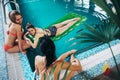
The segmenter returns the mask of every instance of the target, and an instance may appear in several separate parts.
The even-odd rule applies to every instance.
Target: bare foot
[[[77,21],[81,19],[78,17],[76,19],[75,17],[73,21]]]
[[[75,58],[74,55],[75,54],[72,54],[70,60],[71,61]]]

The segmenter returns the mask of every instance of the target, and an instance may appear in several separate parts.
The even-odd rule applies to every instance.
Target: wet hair
[[[26,28],[27,29],[32,28],[36,29],[35,28],[31,23],[27,23]]]
[[[19,11],[15,10],[13,10],[9,12],[9,16],[8,14],[10,20],[14,23],[16,23],[16,15],[21,15]]]
[[[47,36],[45,36],[41,38],[40,42],[40,46],[41,52],[42,52],[44,56],[46,56],[47,63],[46,64],[47,69],[56,59],[55,49],[55,45],[53,41]]]

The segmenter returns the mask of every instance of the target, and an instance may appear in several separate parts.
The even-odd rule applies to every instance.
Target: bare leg
[[[46,68],[45,63],[40,56],[36,56],[35,61],[35,66],[36,74],[38,74],[40,78],[38,79],[40,80],[44,80],[44,74],[46,69],[45,66]]]
[[[75,18],[67,20],[66,20],[60,23],[54,25],[57,29],[63,27],[68,24],[72,22],[80,20],[80,18]]]
[[[18,44],[15,45],[15,46],[7,50],[8,53],[16,53],[20,51]],[[27,48],[31,47],[29,46],[31,45],[26,44],[24,40],[22,40],[22,45],[23,53],[25,53]]]
[[[6,52],[11,53],[16,53],[20,51],[18,45],[15,46],[7,50]]]
[[[81,19],[77,18],[74,18],[69,20],[68,20],[61,23],[55,25],[57,29],[56,35],[60,35],[61,34],[65,31],[75,23],[79,20]]]

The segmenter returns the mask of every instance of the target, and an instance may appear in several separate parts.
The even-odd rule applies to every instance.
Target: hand
[[[25,35],[29,34],[29,32],[26,32]]]
[[[74,58],[75,59],[71,59],[71,61],[70,61],[72,65],[79,65],[80,63],[78,59]]]
[[[72,54],[74,54],[77,50],[74,49],[69,52]]]
[[[81,19],[78,17],[76,17],[76,19],[75,17],[73,21],[77,21]]]
[[[27,44],[30,44],[30,39],[26,37],[25,40]]]
[[[30,39],[26,37],[25,39],[26,41],[30,41]]]
[[[24,35],[24,39],[28,38],[25,36],[29,34],[29,33],[30,32],[26,32]]]

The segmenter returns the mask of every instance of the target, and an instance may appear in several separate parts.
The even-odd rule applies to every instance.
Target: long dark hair
[[[26,29],[32,28],[36,29],[35,28],[31,23],[27,23],[26,25]]]
[[[8,15],[10,20],[14,23],[16,23],[16,15],[21,15],[19,11],[15,10],[11,10],[13,11],[10,11]]]
[[[42,52],[44,55],[45,57],[46,55],[47,64],[46,62],[46,67],[49,67],[56,59],[55,49],[55,45],[53,41],[47,36],[43,36],[45,37],[41,38],[40,44],[40,48]]]

